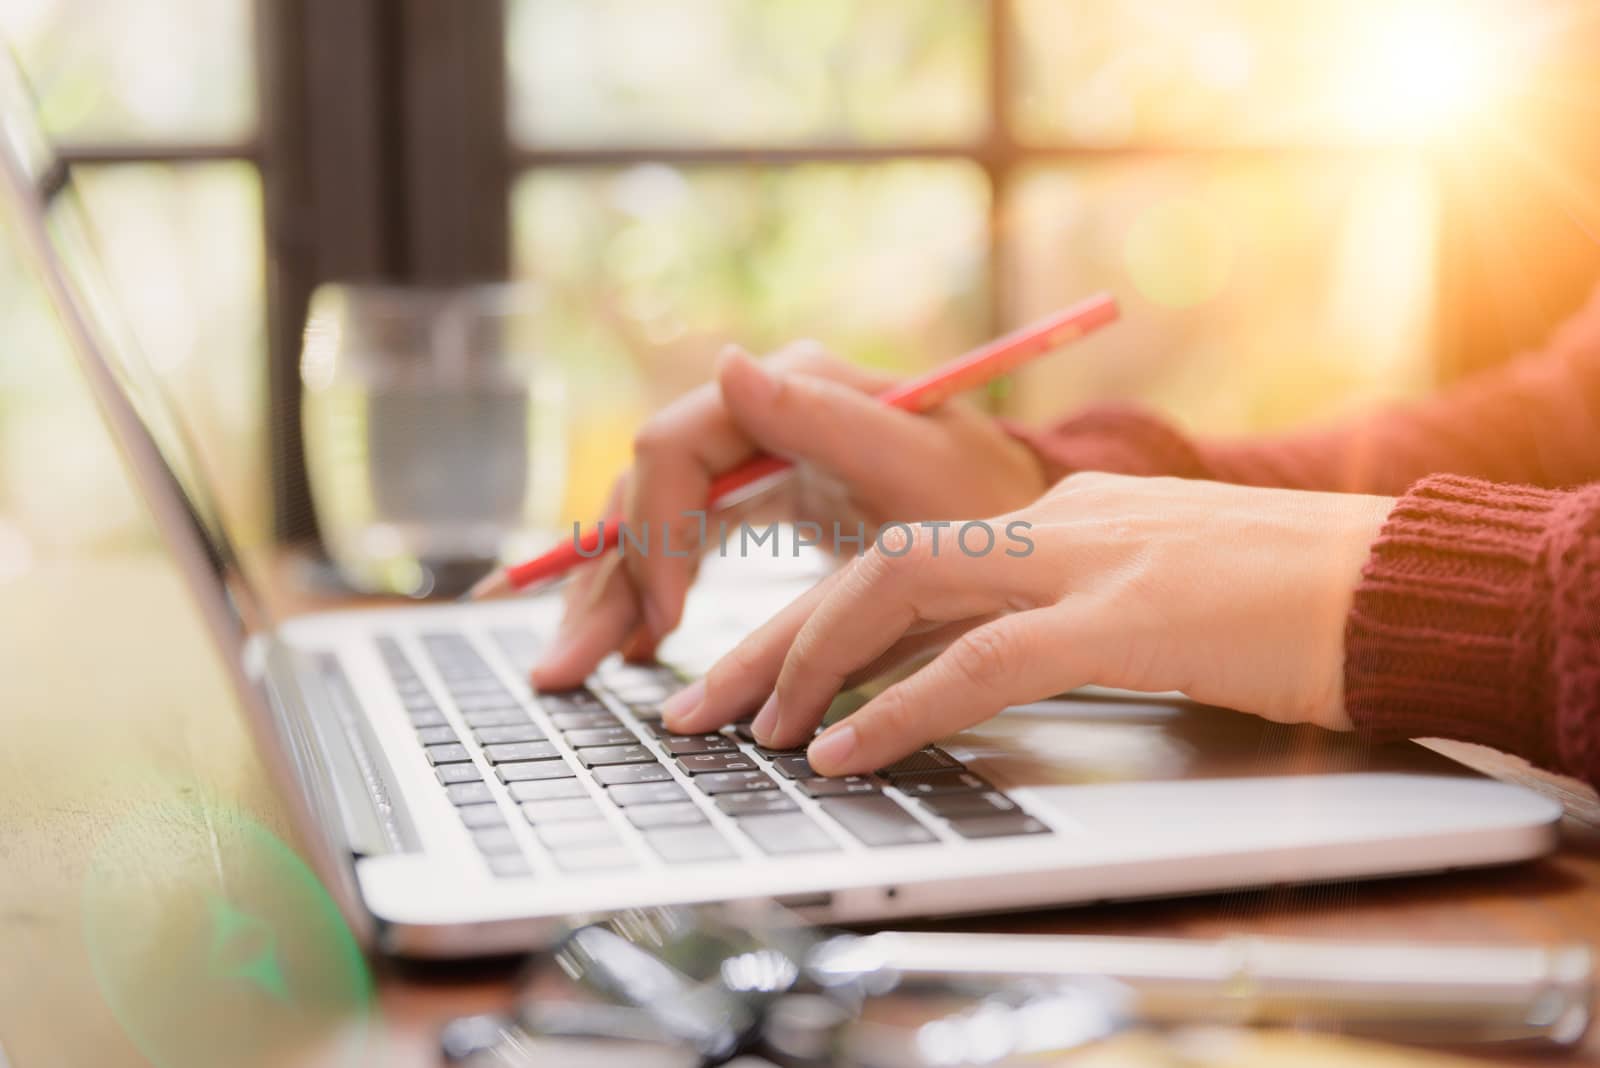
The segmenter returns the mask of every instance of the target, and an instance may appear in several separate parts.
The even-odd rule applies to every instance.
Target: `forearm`
[[[1422,480],[1399,500],[1373,549],[1348,619],[1345,648],[1345,704],[1355,726],[1379,737],[1439,736],[1481,743],[1526,757],[1541,765],[1600,784],[1600,484],[1559,492],[1444,476]]]

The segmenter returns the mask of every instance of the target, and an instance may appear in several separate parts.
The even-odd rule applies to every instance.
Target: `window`
[[[514,273],[549,292],[546,350],[568,370],[572,467],[564,518],[591,517],[645,412],[703,379],[726,341],[761,351],[810,335],[850,358],[908,372],[1098,289],[1114,290],[1126,311],[1117,327],[1021,373],[998,404],[1036,421],[1106,398],[1156,405],[1198,431],[1247,433],[1330,416],[1347,407],[1426,388],[1439,373],[1437,318],[1477,330],[1486,292],[1536,289],[1544,304],[1516,319],[1519,345],[1571,301],[1577,285],[1495,286],[1507,229],[1541,235],[1519,262],[1550,265],[1545,234],[1572,231],[1570,213],[1525,195],[1531,180],[1503,169],[1490,181],[1484,132],[1553,43],[1571,50],[1573,77],[1555,85],[1592,143],[1596,20],[1576,0],[357,0],[5,0],[0,23],[40,90],[52,133],[68,145],[138,331],[206,443],[235,525],[292,539],[314,534],[298,425],[298,334],[311,288],[328,278],[450,283]],[[68,422],[47,417],[62,388],[41,356],[0,353],[0,441],[38,418],[70,454]],[[27,469],[0,480],[0,514],[15,514],[51,476]],[[88,490],[73,497],[86,538],[121,535]],[[1564,271],[1581,281],[1591,260],[1567,250]]]
[[[255,143],[256,107],[252,0],[147,0],[136,5],[94,3],[89,0],[8,0],[0,9],[0,39],[10,43],[32,79],[50,134],[63,146],[95,219],[106,264],[143,346],[202,440],[230,518],[244,537],[259,539],[269,530],[269,497],[264,472],[266,452],[262,198]],[[104,484],[122,469],[104,462],[105,441],[66,352],[14,342],[0,356],[0,441],[7,462],[0,476],[0,511],[16,534],[39,544],[117,542],[144,531],[123,483]],[[8,333],[27,322],[39,296],[33,287],[10,284],[1,287]],[[0,271],[18,271],[14,257]]]
[[[1484,52],[1528,8],[1486,0],[914,0],[745,3],[739,0],[510,0],[507,38],[512,136],[521,173],[512,195],[515,269],[557,295],[552,347],[578,377],[604,380],[580,394],[573,516],[595,512],[607,473],[624,465],[627,431],[649,407],[703,379],[724,341],[766,350],[794,336],[815,336],[848,357],[906,371],[945,359],[984,337],[1104,288],[1123,299],[1125,321],[1070,352],[1022,371],[1005,402],[1016,415],[1043,420],[1097,399],[1126,398],[1158,406],[1194,428],[1216,432],[1266,430],[1429,385],[1440,206],[1435,137],[1491,103],[1498,76]]]

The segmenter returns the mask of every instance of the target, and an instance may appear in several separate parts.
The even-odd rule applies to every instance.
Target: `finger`
[[[577,685],[593,668],[593,664],[582,666],[586,656],[571,664],[567,664],[569,648],[580,631],[587,630],[586,618],[603,605],[603,612],[620,614],[624,607],[624,591],[608,588],[619,566],[610,554],[581,565],[571,572],[562,588],[562,617],[553,642],[532,671],[535,689],[554,689]],[[619,515],[630,477],[625,473],[614,482],[608,494],[604,515],[609,518]],[[568,681],[573,672],[581,669],[583,673],[578,679]],[[632,605],[633,599],[629,593],[625,602]],[[615,628],[625,628],[625,624],[617,622]]]
[[[703,510],[712,477],[754,456],[755,448],[728,417],[715,388],[706,387],[692,392],[652,416],[635,438],[630,490],[624,508],[624,521],[645,546],[641,550],[632,544],[618,544],[626,569],[639,592],[645,623],[657,640],[677,625],[691,579],[690,559],[697,553],[701,532],[700,522],[691,513]]]
[[[999,617],[995,612],[975,619],[963,619],[909,634],[871,661],[847,676],[842,685],[843,690],[855,688],[891,671],[900,670],[908,663],[921,659],[931,658],[932,654],[941,651],[966,632]]]
[[[692,392],[653,416],[635,439],[634,463],[625,516],[635,532],[647,535],[646,551],[625,550],[628,569],[640,593],[645,619],[654,641],[659,641],[677,625],[705,535],[704,509],[712,480],[756,455],[759,446],[730,415],[716,382]],[[839,388],[881,388],[887,380],[830,359],[815,343],[797,343],[777,352],[766,361],[780,375],[802,370],[850,384]],[[731,345],[719,359],[719,368],[733,361],[755,366],[747,354]]]
[[[774,685],[770,734],[764,738],[759,724],[754,731],[759,740],[776,747],[800,744],[808,738],[847,679],[913,631],[1032,605],[1029,586],[1038,582],[1017,560],[1002,553],[971,557],[955,550],[939,553],[929,529],[912,536],[907,528],[890,526],[881,537],[878,545],[849,568],[835,589],[817,607],[797,633]]]
[[[555,643],[531,673],[534,688],[543,691],[564,690],[580,685],[608,653],[618,648],[637,626],[640,617],[638,605],[632,586],[618,556],[609,554],[597,564],[600,572],[582,600],[574,602]]]
[[[831,589],[841,580],[837,571],[795,599],[727,652],[698,681],[685,688],[662,706],[663,718],[669,728],[682,733],[703,733],[740,718],[767,701],[795,634]]]
[[[1004,616],[967,632],[927,666],[887,690],[812,741],[806,753],[813,768],[823,775],[865,774],[882,768],[927,744],[996,715],[1008,706],[1039,700],[1081,684],[1091,677],[1092,628],[1055,609],[1041,609]]]
[[[727,412],[739,429],[765,451],[810,462],[852,486],[859,494],[892,500],[928,478],[922,462],[942,442],[942,430],[919,416],[880,404],[870,393],[858,388],[859,372],[853,383],[834,373],[819,374],[808,368],[788,371],[732,354],[719,365],[718,380]]]
[[[647,627],[639,624],[623,642],[620,649],[623,659],[630,663],[645,664],[655,662],[658,643],[650,633]]]

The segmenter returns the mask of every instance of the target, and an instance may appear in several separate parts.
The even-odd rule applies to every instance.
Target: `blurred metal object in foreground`
[[[857,937],[841,936],[819,943],[808,959],[808,972],[821,983],[859,983],[862,976],[896,975],[902,984],[974,985],[1041,984],[1094,977],[1115,981],[1130,990],[1133,1016],[1141,1023],[1296,1026],[1419,1044],[1547,1043],[1562,1046],[1573,1044],[1587,1031],[1593,994],[1591,951],[1580,944],[1557,947],[1308,942],[1243,936],[1219,941],[1071,936],[887,932]]]
[[[572,931],[555,953],[534,962],[514,1019],[479,1016],[456,1021],[443,1034],[447,1060],[474,1068],[513,1068],[581,1057],[584,1064],[627,1063],[631,1068],[752,1062],[791,1066],[854,1065],[870,1068],[1009,1063],[1085,1047],[1129,1028],[1224,1024],[1310,1028],[1400,1042],[1455,1045],[1573,1045],[1588,1027],[1593,962],[1587,948],[1333,944],[1250,938],[1213,941],[1057,936],[890,932],[868,935],[832,935],[792,923],[777,910],[748,929],[692,909],[638,910]]]

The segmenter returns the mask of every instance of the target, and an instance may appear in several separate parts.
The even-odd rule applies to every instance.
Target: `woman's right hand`
[[[1011,437],[993,419],[958,401],[920,415],[881,406],[872,396],[893,384],[892,378],[835,360],[815,343],[801,342],[758,362],[734,348],[722,354],[714,381],[685,395],[649,419],[635,439],[635,464],[614,486],[610,515],[650,535],[650,552],[608,550],[573,573],[565,592],[565,613],[556,641],[532,673],[536,688],[551,690],[576,686],[614,649],[645,658],[677,624],[701,554],[692,550],[701,525],[693,513],[703,509],[712,480],[762,452],[796,461],[795,477],[735,510],[729,521],[809,521],[831,533],[835,523],[852,536],[862,523],[868,546],[881,524],[1000,514],[1024,506],[1049,488],[1045,474],[1031,450]],[[660,552],[662,530],[671,538],[675,556]]]

